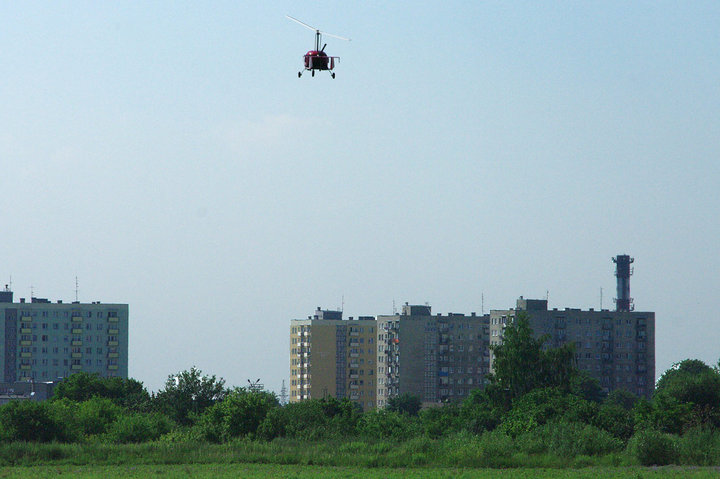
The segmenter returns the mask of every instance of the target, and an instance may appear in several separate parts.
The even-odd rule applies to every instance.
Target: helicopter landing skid
[[[334,79],[336,75],[335,74],[334,72],[329,72],[332,78]],[[302,76],[303,71],[299,71],[298,74],[298,78],[301,78]],[[315,74],[315,70],[311,70],[311,74],[314,78]]]

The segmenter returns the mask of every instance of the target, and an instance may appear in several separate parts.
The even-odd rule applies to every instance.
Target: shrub
[[[420,426],[428,438],[438,438],[458,432],[461,428],[460,409],[454,404],[447,404],[441,407],[434,407],[423,410],[420,414]]]
[[[717,465],[720,461],[720,432],[715,430],[699,428],[695,428],[688,431],[682,436],[678,442],[678,448],[679,462],[689,464],[702,466]]]
[[[155,440],[172,429],[172,421],[164,415],[156,413],[131,413],[119,417],[108,429],[107,436],[110,441],[117,443],[137,443]]]
[[[261,391],[248,391],[244,389],[236,389],[215,407],[219,407],[222,411],[223,417],[223,434],[226,439],[242,436],[254,436],[269,411],[279,406],[277,399],[272,393]]]
[[[636,433],[631,440],[628,447],[633,454],[643,466],[658,465],[666,465],[675,463],[677,458],[677,451],[676,436],[650,429],[646,429]]]
[[[590,425],[574,422],[561,421],[556,423],[546,424],[539,433],[548,445],[549,451],[561,457],[575,457],[580,455],[597,456],[622,451],[624,444],[620,439],[614,437],[609,433]]]
[[[86,435],[98,435],[106,432],[111,424],[114,423],[123,412],[122,408],[109,399],[104,398],[95,397],[79,404],[77,410],[77,421],[82,431]]]
[[[63,425],[54,418],[51,412],[49,403],[29,400],[23,401],[13,401],[0,408],[0,424],[2,428],[2,436],[4,440],[15,441],[49,442],[54,440],[61,441],[67,440]]]
[[[592,421],[593,425],[608,432],[616,437],[626,441],[632,436],[634,429],[633,413],[617,403],[607,401],[599,407],[597,414]]]
[[[511,456],[515,448],[513,440],[510,436],[500,431],[495,431],[491,432],[486,432],[481,435],[479,439],[479,444],[483,459],[490,460],[498,458],[506,458]]]
[[[409,416],[394,412],[384,409],[365,412],[358,423],[358,432],[366,437],[375,438],[392,438],[398,440],[404,440],[414,436],[418,433],[417,420],[412,420]]]

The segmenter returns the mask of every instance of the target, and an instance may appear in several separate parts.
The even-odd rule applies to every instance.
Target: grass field
[[[53,478],[62,477],[103,479],[108,478],[138,479],[153,478],[196,478],[201,479],[244,478],[333,479],[337,478],[354,479],[406,478],[413,479],[429,478],[466,479],[505,478],[509,479],[518,478],[585,478],[589,479],[606,478],[650,479],[673,478],[714,478],[720,476],[720,468],[687,468],[673,467],[651,468],[632,467],[620,468],[546,469],[468,469],[446,468],[353,468],[318,466],[272,465],[262,464],[192,464],[188,465],[87,466],[54,466],[10,467],[0,468],[0,478]]]

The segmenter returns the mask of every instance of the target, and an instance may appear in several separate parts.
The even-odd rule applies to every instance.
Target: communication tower
[[[615,275],[617,279],[617,298],[615,299],[616,305],[616,311],[633,311],[634,309],[633,298],[630,297],[630,276],[633,274],[634,270],[630,265],[634,262],[634,258],[632,258],[628,255],[619,255],[611,259],[616,265],[616,270]]]

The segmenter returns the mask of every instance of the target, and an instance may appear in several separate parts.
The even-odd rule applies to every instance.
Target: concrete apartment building
[[[505,328],[515,320],[520,312],[526,313],[535,335],[549,337],[548,347],[556,347],[569,343],[575,344],[577,366],[597,379],[605,391],[625,389],[642,397],[649,397],[655,386],[655,314],[651,312],[635,312],[629,286],[630,265],[634,260],[625,254],[612,259],[617,263],[618,293],[616,310],[548,309],[547,300],[519,298],[515,308],[492,311],[486,315],[448,313],[432,315],[430,306],[405,304],[400,313],[342,321],[342,312],[317,310],[314,316],[291,322],[291,401],[325,397],[350,398],[365,409],[385,406],[389,398],[406,393],[417,395],[425,405],[461,400],[473,390],[484,386],[492,369],[492,345],[501,344]]]
[[[98,374],[103,377],[128,377],[128,304],[81,303],[77,302],[67,303],[60,301],[53,303],[43,298],[33,298],[27,303],[23,297],[18,304],[13,301],[13,293],[6,287],[4,291],[0,291],[0,317],[4,320],[0,329],[0,371],[2,375],[2,382],[11,383],[18,381],[45,382],[67,377],[73,373],[81,371]]]
[[[329,397],[348,398],[366,410],[376,407],[375,352],[377,330],[375,317],[360,317],[343,320],[341,311],[323,310],[318,307],[314,314],[306,319],[292,320],[290,330],[290,402]]]
[[[377,405],[382,408],[390,397],[407,393],[417,396],[427,405],[466,397],[473,390],[484,386],[489,368],[490,355],[488,338],[489,330],[489,316],[472,313],[468,316],[454,313],[432,315],[430,305],[410,305],[405,303],[400,314],[377,317],[378,342],[377,355]]]
[[[597,379],[605,392],[617,389],[625,389],[641,397],[649,397],[655,386],[655,353],[654,349],[655,327],[655,313],[649,312],[594,310],[584,310],[568,308],[548,310],[547,300],[534,300],[519,298],[514,309],[490,311],[490,344],[500,344],[506,327],[522,312],[528,316],[531,327],[536,337],[545,336],[549,338],[546,344],[551,347],[557,347],[574,342],[577,367]]]

